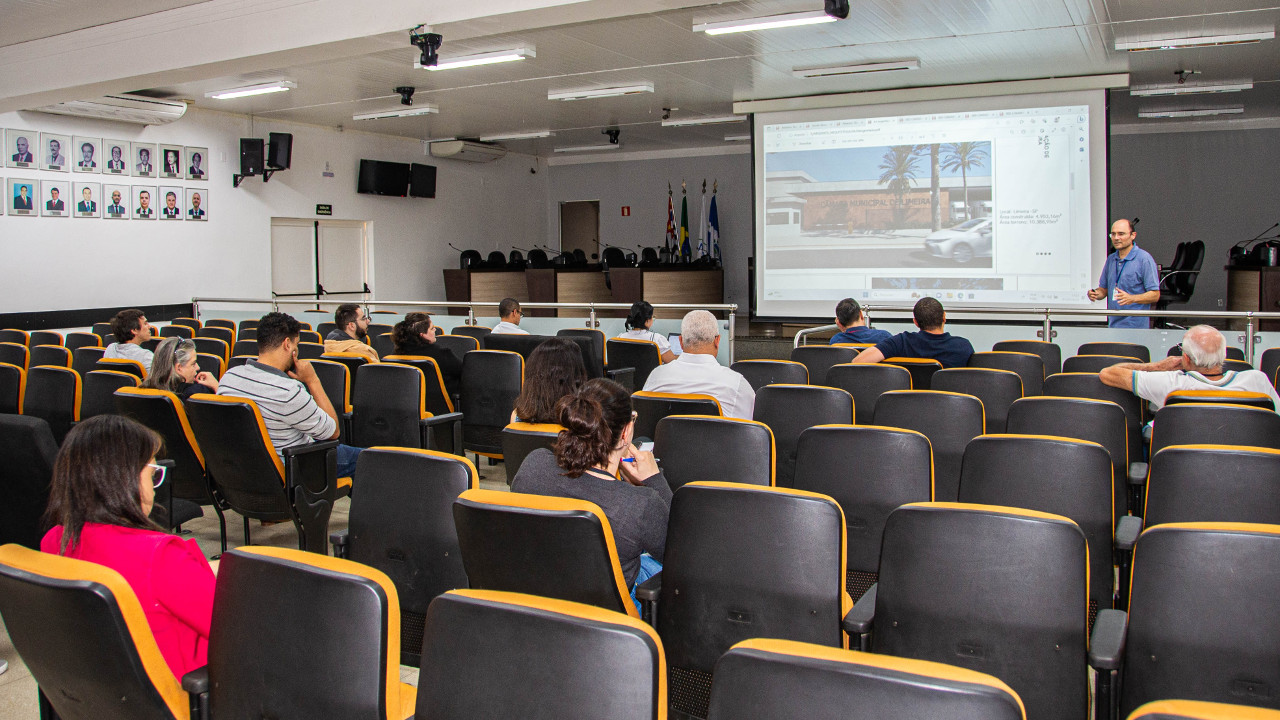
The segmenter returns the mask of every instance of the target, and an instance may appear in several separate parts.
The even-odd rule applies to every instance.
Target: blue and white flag
[[[720,239],[716,194],[713,189],[708,217],[708,229],[707,231],[708,243],[712,257],[717,261],[721,261],[721,255],[719,239]]]

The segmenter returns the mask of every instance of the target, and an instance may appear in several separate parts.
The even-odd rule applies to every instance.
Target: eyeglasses
[[[152,468],[152,477],[153,487],[156,488],[160,487],[164,482],[166,474],[166,467],[161,465],[149,463],[145,466],[151,468]]]

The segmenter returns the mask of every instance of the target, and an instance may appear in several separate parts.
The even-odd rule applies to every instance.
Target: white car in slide
[[[992,231],[992,220],[988,217],[971,219],[951,228],[933,232],[925,238],[924,248],[930,255],[950,259],[957,263],[965,264],[977,257],[991,257],[992,253],[991,235]]]

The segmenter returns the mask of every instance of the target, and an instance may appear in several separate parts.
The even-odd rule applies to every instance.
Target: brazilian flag
[[[682,198],[681,218],[679,231],[680,245],[680,254],[683,262],[691,262],[692,250],[689,235],[688,208],[687,195]]]

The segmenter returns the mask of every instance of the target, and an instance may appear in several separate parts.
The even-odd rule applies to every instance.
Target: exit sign
[[[621,206],[621,217],[629,217],[631,214],[631,210],[630,206]]]

